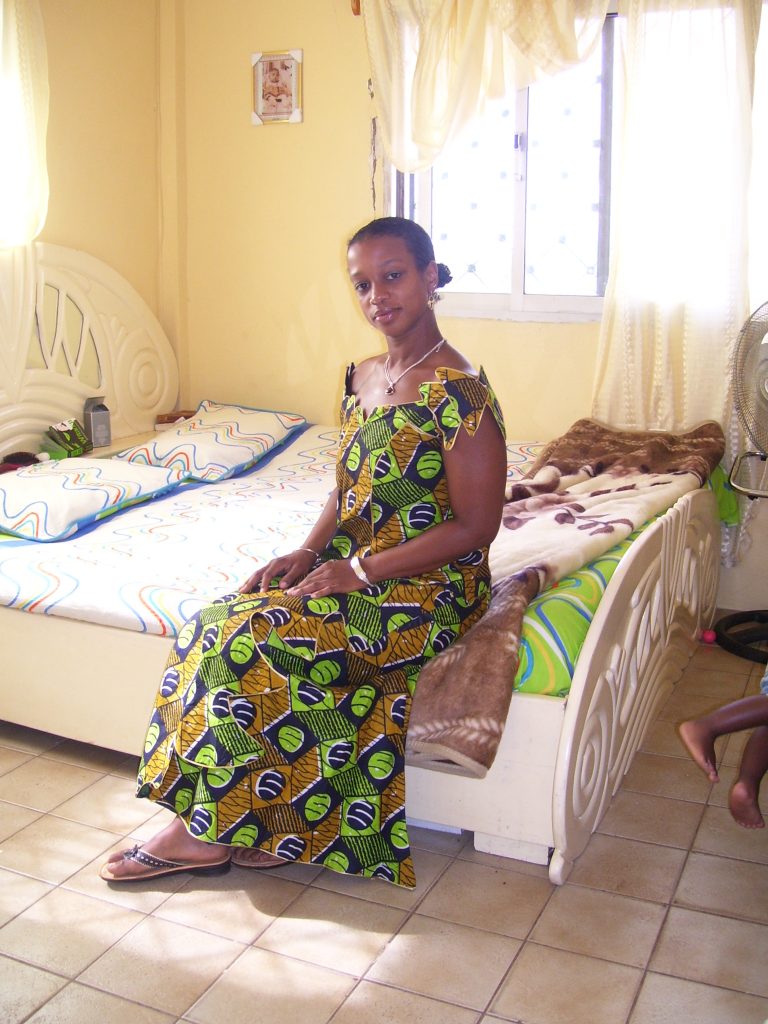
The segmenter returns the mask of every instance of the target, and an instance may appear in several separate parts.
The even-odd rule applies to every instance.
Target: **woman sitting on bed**
[[[174,821],[141,847],[114,854],[100,870],[105,881],[137,881],[176,872],[219,873],[234,863],[263,870],[294,861],[316,863],[341,872],[379,877],[411,888],[415,883],[405,818],[404,751],[411,698],[423,663],[450,645],[484,614],[489,600],[488,546],[499,528],[504,493],[506,462],[501,413],[487,379],[441,336],[434,313],[437,288],[451,280],[447,268],[436,264],[430,237],[415,222],[382,217],[361,228],[347,245],[349,274],[366,319],[385,336],[387,351],[347,370],[337,463],[337,485],[303,547],[256,569],[239,592],[206,606],[182,628],[162,679],[139,768],[138,793],[174,811]]]

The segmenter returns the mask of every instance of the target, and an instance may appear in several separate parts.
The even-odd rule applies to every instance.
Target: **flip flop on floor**
[[[124,882],[143,881],[181,872],[200,875],[217,875],[226,873],[231,868],[231,858],[216,862],[199,864],[176,862],[157,857],[143,851],[137,843],[132,849],[124,851],[120,860],[104,864],[99,871],[99,875],[103,880],[111,882]],[[148,869],[142,872],[123,875],[115,875],[110,870],[112,865],[127,860],[133,861]]]
[[[269,870],[285,866],[291,862],[281,858],[275,858],[270,854],[257,848],[247,847],[242,847],[233,849],[232,859],[232,863],[237,866],[257,870]],[[253,854],[260,854],[265,858],[270,858],[259,862],[259,858],[253,858]]]

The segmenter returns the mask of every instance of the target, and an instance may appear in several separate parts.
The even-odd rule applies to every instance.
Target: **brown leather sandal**
[[[176,862],[157,857],[146,852],[137,843],[133,848],[122,852],[121,860],[105,863],[98,872],[102,879],[109,882],[126,882],[143,881],[182,872],[199,875],[219,875],[228,872],[231,866],[231,857],[221,861],[200,864]],[[133,861],[148,869],[142,872],[128,875],[114,875],[111,870],[112,864],[118,864],[128,860]]]

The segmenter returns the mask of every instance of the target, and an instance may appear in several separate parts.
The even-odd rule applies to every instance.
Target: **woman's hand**
[[[307,573],[316,560],[316,555],[308,549],[298,549],[288,554],[277,557],[255,571],[239,589],[239,593],[251,593],[268,589],[273,579],[280,577],[278,587],[285,590],[289,588],[298,580]]]
[[[307,574],[304,578],[294,586],[288,588],[288,592],[291,596],[314,597],[323,597],[331,594],[348,593],[362,589],[366,586],[352,570],[349,560],[328,560]]]

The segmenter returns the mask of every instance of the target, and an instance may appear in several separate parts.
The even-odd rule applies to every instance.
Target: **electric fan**
[[[741,329],[735,346],[732,367],[732,385],[735,409],[753,449],[738,454],[734,462],[729,478],[730,485],[736,491],[752,499],[768,497],[768,491],[742,485],[739,480],[742,464],[758,459],[764,470],[768,456],[768,302],[761,306],[750,316]],[[768,610],[736,613],[722,618],[715,626],[716,639],[722,648],[755,662],[768,662]],[[768,552],[762,552],[763,562],[768,558]]]

